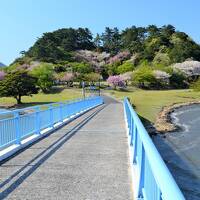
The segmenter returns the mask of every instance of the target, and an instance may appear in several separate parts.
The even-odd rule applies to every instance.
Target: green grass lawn
[[[22,99],[23,104],[20,106],[24,107],[28,106],[41,104],[48,103],[56,102],[73,99],[78,98],[82,96],[81,89],[70,89],[72,88],[67,89],[60,87],[56,87],[58,88],[54,88],[50,94],[47,94],[39,93],[32,96],[23,96]],[[0,98],[0,105],[9,105],[16,104],[16,100],[14,98],[8,97],[10,98],[5,97],[4,98]]]
[[[111,91],[111,95],[112,94],[117,98],[121,99],[125,97],[126,96],[130,98],[133,105],[134,104],[136,108],[136,110],[140,116],[152,122],[155,122],[156,116],[162,108],[163,106],[167,106],[172,104],[177,103],[192,101],[200,99],[200,92],[196,92],[191,90],[167,90],[151,91],[135,89],[129,92],[125,91]]]

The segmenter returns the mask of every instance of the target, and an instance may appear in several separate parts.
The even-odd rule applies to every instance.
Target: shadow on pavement
[[[21,168],[14,173],[8,178],[2,182],[0,184],[0,189],[8,184],[10,185],[0,193],[0,199],[4,199],[12,192],[21,184],[36,170],[60,148],[74,135],[86,124],[102,110],[107,106],[103,105],[93,113],[88,116],[88,117],[84,119],[64,135],[57,140],[48,147],[46,149],[36,156]],[[30,145],[28,147],[21,151],[21,152],[24,151],[31,146],[32,146],[37,143],[44,139],[45,137],[44,137]],[[22,171],[26,171],[12,183],[10,183],[11,181],[19,175]],[[35,164],[31,164],[38,159],[40,159]],[[53,132],[45,136],[47,137],[52,134],[53,134]],[[4,162],[0,164],[0,168],[2,164],[6,162],[5,160]],[[15,156],[20,153],[19,151],[19,153],[15,154]]]

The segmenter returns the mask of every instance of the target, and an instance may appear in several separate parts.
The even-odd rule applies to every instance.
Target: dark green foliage
[[[146,37],[145,32],[146,34],[146,29],[142,27],[138,27],[138,28],[135,26],[130,27],[132,28],[127,28],[123,31],[122,32],[121,36],[122,40],[122,46],[124,49],[128,49],[131,53],[139,53],[143,51],[144,47],[144,42]]]
[[[198,79],[198,80],[192,83],[190,87],[190,88],[195,90],[196,91],[200,91],[200,79]]]
[[[120,31],[116,28],[112,28],[106,27],[104,32],[100,35],[98,33],[94,39],[89,29],[85,28],[77,28],[79,29],[68,28],[60,29],[53,32],[44,33],[42,37],[38,39],[34,45],[26,52],[22,52],[22,57],[15,60],[16,63],[23,64],[35,60],[54,63],[60,63],[64,61],[73,62],[77,62],[74,59],[74,51],[82,49],[90,50],[105,51],[114,55],[121,51],[127,50],[134,54],[138,54],[139,61],[147,60],[151,63],[158,54],[162,54],[170,59],[170,64],[173,63],[182,62],[189,58],[193,58],[195,60],[200,60],[200,46],[196,43],[186,34],[182,32],[176,31],[172,25],[166,25],[162,27],[158,27],[154,25],[151,25],[147,27],[139,27],[133,26],[124,30]]]
[[[93,69],[90,64],[82,62],[81,63],[75,62],[71,62],[73,63],[69,63],[69,65],[72,69],[73,72],[83,74],[89,73],[93,72]]]
[[[25,54],[25,56],[32,57],[36,60],[55,63],[59,61],[66,60],[72,60],[72,56],[73,56],[71,52],[80,49],[90,49],[88,50],[94,49],[94,45],[92,41],[92,35],[88,28],[79,28],[77,29],[69,28],[67,29],[60,29],[56,31],[47,33],[44,33],[42,37],[37,40],[33,47],[30,48]]]
[[[188,84],[186,80],[187,80],[184,74],[178,71],[172,73],[170,78],[169,79],[171,88],[181,89],[182,88],[187,88],[188,86]]]
[[[103,49],[107,52],[112,53],[110,54],[114,55],[120,51],[121,47],[121,34],[119,32],[118,28],[116,27],[112,29],[112,28],[107,27],[106,26],[105,31],[102,35],[101,38],[103,45]]]
[[[39,91],[38,90],[35,85],[36,85],[36,83],[37,79],[28,74],[26,71],[22,70],[17,70],[19,71],[13,71],[8,73],[2,81],[0,81],[0,96],[5,97],[14,97],[19,105],[21,102],[21,97],[24,96],[31,96],[31,94],[35,94]]]
[[[135,86],[146,89],[149,89],[157,87],[158,83],[158,82],[155,77],[153,73],[153,70],[146,66],[143,66],[139,68],[133,73],[132,81]]]
[[[37,82],[36,83],[38,87],[42,90],[42,92],[46,93],[50,91],[50,90],[53,85],[54,78],[53,74],[54,76],[53,66],[50,64],[46,63],[42,63],[41,65],[35,68],[30,72],[33,76],[37,78]]]
[[[55,65],[54,67],[54,71],[57,73],[65,72],[66,71],[66,67],[63,65],[57,64],[59,65]]]
[[[132,71],[134,70],[134,66],[131,62],[127,61],[125,62],[121,65],[117,67],[117,70],[118,74],[123,74],[127,72]]]

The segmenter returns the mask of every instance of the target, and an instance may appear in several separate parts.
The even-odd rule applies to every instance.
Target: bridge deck
[[[106,98],[106,104],[90,111],[52,134],[29,147],[0,166],[0,199],[43,199],[94,200],[105,200],[109,199],[122,200],[127,200],[132,199],[131,182],[129,173],[127,135],[126,137],[123,109],[122,104],[108,98]]]

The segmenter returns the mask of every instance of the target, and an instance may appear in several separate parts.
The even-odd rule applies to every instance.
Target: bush
[[[167,66],[171,64],[170,61],[169,55],[166,53],[162,53],[158,52],[155,57],[154,56],[153,62],[156,66],[156,64],[161,64]]]
[[[154,88],[158,86],[158,82],[155,77],[153,73],[153,70],[151,68],[143,66],[143,67],[138,68],[133,74],[132,79],[133,84],[137,86],[137,87],[149,89]]]
[[[133,71],[134,67],[133,63],[129,62],[131,61],[126,61],[128,62],[125,62],[121,65],[117,67],[117,70],[118,74],[123,74],[130,71]]]
[[[69,63],[69,66],[72,67],[73,72],[76,72],[82,74],[90,73],[94,70],[93,69],[90,64],[82,62],[81,63],[75,62],[73,63]]]
[[[170,86],[173,88],[177,89],[186,88],[188,87],[188,84],[186,80],[187,79],[186,77],[182,72],[178,71],[174,71],[171,75],[169,79],[170,83]]]

